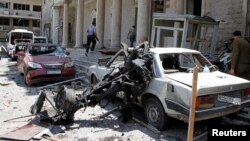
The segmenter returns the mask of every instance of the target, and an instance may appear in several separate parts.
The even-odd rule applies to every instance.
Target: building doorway
[[[201,16],[202,0],[194,0],[193,14],[199,16]]]

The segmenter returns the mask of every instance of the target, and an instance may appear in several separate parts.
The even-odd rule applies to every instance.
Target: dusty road
[[[119,113],[115,113],[109,116],[99,120],[95,119],[95,117],[99,116],[114,107],[114,105],[110,105],[103,109],[98,106],[91,108],[87,108],[86,111],[80,110],[75,114],[74,123],[67,125],[63,126],[62,131],[52,135],[55,137],[63,139],[65,141],[99,141],[111,141],[109,140],[120,141],[138,140],[149,141],[157,140],[166,141],[177,141],[186,140],[186,137],[188,125],[185,123],[175,120],[171,121],[172,125],[165,131],[158,133],[154,132],[148,128],[146,128],[133,120],[127,123],[122,123],[119,118]],[[33,116],[18,119],[5,122],[3,121],[10,119],[23,116],[30,115],[29,111],[30,107],[34,102],[38,96],[37,87],[42,86],[42,85],[27,87],[24,83],[23,77],[17,73],[16,66],[16,62],[10,62],[1,54],[2,58],[0,61],[0,120],[0,136],[4,135],[4,134],[19,128],[36,118]],[[241,121],[235,120],[229,120],[227,117],[220,121],[225,123],[248,124],[250,123],[249,117],[250,117],[249,107],[245,113],[246,119]],[[196,123],[195,126],[195,135],[202,133],[209,122],[205,120],[204,122]],[[196,140],[206,140],[206,135]],[[137,114],[142,117],[144,116],[142,110]],[[24,136],[29,133],[22,135]],[[46,139],[40,139],[43,140],[48,140]]]

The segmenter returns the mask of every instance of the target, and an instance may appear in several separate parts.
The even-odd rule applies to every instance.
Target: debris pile
[[[106,99],[108,102],[101,107],[104,107],[115,98],[117,93],[123,93],[124,96],[123,103],[106,113],[100,116],[99,118],[102,118],[116,111],[120,111],[122,115],[122,120],[125,122],[132,118],[132,114],[131,110],[133,101],[137,100],[137,98],[148,85],[151,79],[151,71],[152,57],[148,54],[144,43],[138,46],[129,52],[127,45],[123,44],[123,48],[115,54],[107,64],[108,67],[115,59],[119,55],[123,54],[125,56],[124,65],[118,68],[118,71],[114,71],[115,68],[108,74],[103,78],[103,80],[94,85],[85,85],[79,81],[72,81],[71,85],[64,85],[50,89],[45,88],[41,90],[35,104],[32,105],[30,110],[32,114],[39,114],[44,106],[44,102],[47,101],[53,109],[55,114],[48,117],[52,122],[59,123],[66,123],[71,122],[74,118],[75,112],[82,108],[86,108],[90,106],[94,106],[101,102],[102,100]]]

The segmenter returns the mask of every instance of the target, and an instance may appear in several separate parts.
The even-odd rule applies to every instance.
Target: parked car
[[[164,129],[170,122],[168,117],[176,118],[183,121],[188,122],[192,96],[192,91],[193,71],[196,64],[199,68],[198,79],[198,95],[196,101],[195,121],[199,121],[219,117],[236,112],[245,107],[250,105],[250,93],[245,90],[250,88],[250,81],[234,76],[218,71],[217,67],[209,62],[209,60],[202,55],[199,51],[181,48],[150,48],[149,53],[153,57],[152,72],[153,77],[149,85],[142,94],[138,94],[138,96],[133,102],[143,107],[148,123],[160,130]],[[124,64],[122,54],[116,54],[105,66],[103,62],[98,65],[89,66],[89,76],[92,83],[96,83],[104,78],[104,76],[112,71],[115,72]]]
[[[18,71],[22,74],[24,74],[24,79],[26,84],[28,85],[32,85],[32,84],[44,81],[59,81],[74,78],[76,71],[73,63],[70,57],[67,56],[61,47],[51,44],[28,44],[25,48],[25,50],[23,51],[18,52]]]
[[[48,41],[47,37],[43,36],[34,36],[34,43],[48,43]]]
[[[28,39],[16,39],[14,40],[14,44],[13,48],[8,51],[10,56],[13,61],[15,61],[17,58],[17,53],[22,50],[23,50],[24,46],[26,46],[26,44],[31,43],[32,43],[32,40]]]

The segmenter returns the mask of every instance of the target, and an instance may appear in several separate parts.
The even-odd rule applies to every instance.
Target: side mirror
[[[25,56],[25,53],[22,51],[21,51],[17,53],[19,57],[20,56]]]

